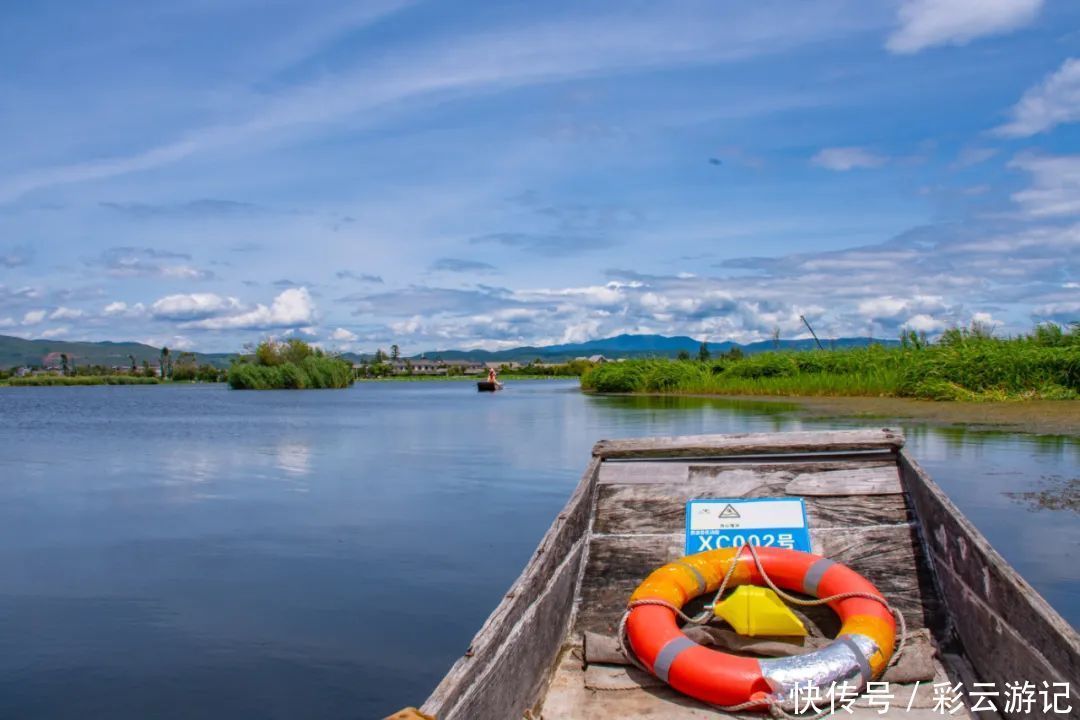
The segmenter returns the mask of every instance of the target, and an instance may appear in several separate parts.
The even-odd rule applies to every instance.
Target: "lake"
[[[478,394],[469,382],[368,382],[344,391],[236,392],[221,386],[0,388],[0,718],[142,719],[147,718],[376,718],[403,706],[422,702],[514,580],[584,470],[592,444],[602,437],[791,430],[866,425],[857,421],[808,421],[784,404],[672,398],[583,397],[574,381],[511,381],[503,393]],[[1079,440],[907,425],[908,447],[1001,553],[1075,626],[1080,620],[1080,523],[1075,511],[1048,509],[1015,493],[1049,490],[1080,475]]]

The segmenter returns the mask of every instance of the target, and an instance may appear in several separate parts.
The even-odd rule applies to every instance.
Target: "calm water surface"
[[[516,382],[501,394],[480,395],[467,383],[377,383],[342,391],[231,392],[220,386],[43,388],[0,388],[0,718],[142,719],[147,718],[374,718],[425,698],[511,583],[581,475],[595,440],[606,437],[854,426],[854,422],[811,422],[778,405],[683,399],[589,398],[578,393],[575,382]],[[1045,490],[1080,474],[1080,440],[907,426],[909,448],[990,540],[1075,626],[1080,620],[1080,522],[1071,510],[1044,510],[1004,493]]]

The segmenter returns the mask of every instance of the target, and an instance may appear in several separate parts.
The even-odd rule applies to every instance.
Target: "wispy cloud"
[[[822,149],[811,158],[811,162],[816,165],[827,169],[842,172],[862,168],[874,168],[883,166],[889,159],[863,147],[832,147]]]
[[[49,316],[49,319],[54,320],[72,320],[81,318],[85,314],[83,310],[75,308],[60,306],[53,311]]]
[[[265,248],[262,244],[254,242],[243,242],[231,244],[228,248],[230,252],[242,253],[259,252]]]
[[[431,101],[504,91],[525,86],[639,70],[737,61],[860,30],[868,22],[858,3],[830,0],[780,9],[769,6],[733,7],[695,5],[703,14],[674,12],[668,7],[632,13],[583,14],[525,27],[514,25],[438,39],[389,58],[370,60],[347,71],[277,93],[239,122],[191,129],[180,138],[130,155],[29,170],[0,183],[0,202],[10,201],[38,188],[112,177],[166,165],[198,153],[243,142],[248,145],[265,134],[294,131],[350,116],[368,123],[379,122],[379,112],[407,102]]]
[[[577,254],[610,247],[616,244],[614,239],[609,237],[521,232],[499,232],[473,237],[468,241],[472,244],[496,244],[534,254],[548,256],[563,256],[569,254]]]
[[[903,0],[898,10],[899,27],[888,39],[886,46],[892,53],[916,53],[926,48],[941,45],[964,45],[980,37],[1005,33],[1030,24],[1036,17],[1043,4],[1043,0]]]
[[[41,309],[25,312],[21,323],[25,326],[30,325],[35,325],[40,323],[47,317],[47,310]]]
[[[999,151],[995,148],[971,146],[963,148],[957,155],[950,167],[953,169],[962,169],[983,163],[997,155]]]
[[[188,262],[175,262],[192,260],[190,254],[147,247],[121,246],[107,249],[100,256],[85,261],[87,265],[104,267],[109,275],[116,277],[158,277],[185,280],[207,280],[215,277],[213,272],[195,267]]]
[[[29,264],[33,258],[34,254],[33,248],[29,246],[19,246],[10,249],[0,254],[0,266],[8,268],[15,268]]]
[[[1029,173],[1032,179],[1032,186],[1013,194],[1012,199],[1023,207],[1028,214],[1037,218],[1080,215],[1080,155],[1057,156],[1022,154],[1011,161],[1008,166],[1021,169]]]
[[[266,212],[268,210],[256,204],[231,200],[206,198],[182,203],[166,204],[152,204],[136,202],[100,202],[102,207],[136,218],[178,217],[183,218],[248,215]]]
[[[1011,110],[1011,121],[993,130],[995,134],[1004,137],[1027,137],[1050,130],[1058,125],[1080,121],[1080,59],[1069,58],[1053,73],[1036,86],[1028,90]]]
[[[430,271],[439,272],[466,273],[491,273],[496,271],[496,267],[489,263],[473,260],[454,258],[439,258],[432,263],[429,267]]]
[[[382,277],[378,275],[361,273],[356,273],[350,270],[339,270],[334,275],[339,279],[345,279],[352,280],[357,282],[366,283],[382,284],[384,281]]]

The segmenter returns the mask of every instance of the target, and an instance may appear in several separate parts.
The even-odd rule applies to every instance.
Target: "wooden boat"
[[[503,389],[503,384],[497,381],[493,382],[487,381],[478,381],[477,386],[478,392],[495,392]]]
[[[455,720],[664,718],[673,720],[729,716],[678,694],[634,668],[586,662],[585,633],[612,635],[633,589],[649,572],[683,554],[685,505],[690,498],[799,496],[805,498],[813,551],[848,565],[875,584],[905,616],[910,638],[921,633],[927,640],[933,680],[917,686],[890,686],[897,699],[887,715],[912,720],[944,716],[927,703],[934,682],[962,683],[968,691],[978,682],[995,683],[997,709],[1004,710],[1006,682],[1070,683],[1071,714],[1044,712],[1041,700],[1023,712],[1001,712],[1006,719],[1080,717],[1080,641],[1076,631],[1013,570],[904,450],[902,433],[888,429],[615,440],[598,442],[581,481],[516,582],[420,710],[399,716]],[[866,707],[861,699],[850,718],[878,718],[880,708]],[[993,717],[968,712],[971,699],[953,717]]]

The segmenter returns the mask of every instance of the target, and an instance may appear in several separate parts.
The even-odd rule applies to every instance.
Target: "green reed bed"
[[[338,389],[350,386],[354,379],[351,365],[342,359],[330,355],[299,340],[294,339],[286,342],[265,341],[258,346],[252,355],[243,356],[229,368],[228,383],[234,389],[264,390],[275,389]]]
[[[1080,335],[1075,326],[1069,331],[1045,331],[1045,326],[1030,335],[1017,338],[995,338],[978,329],[947,331],[936,344],[913,338],[900,347],[873,346],[855,349],[764,353],[743,357],[724,357],[713,361],[635,360],[598,366],[582,375],[582,389],[605,393],[662,393],[685,394],[847,396],[893,396],[945,400],[1080,399]]]
[[[12,378],[8,381],[11,386],[80,386],[103,385],[151,385],[160,383],[160,378],[122,375],[98,376],[74,376],[41,375],[33,376]]]

